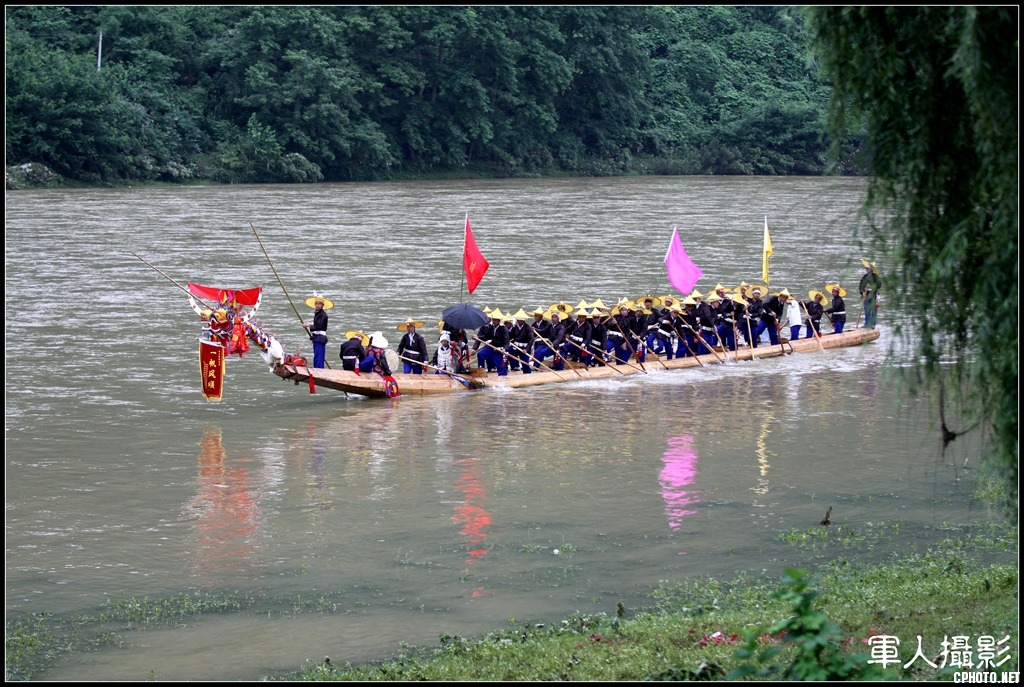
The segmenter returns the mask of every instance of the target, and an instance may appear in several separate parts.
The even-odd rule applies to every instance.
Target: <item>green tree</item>
[[[833,87],[829,125],[838,142],[863,130],[862,155],[871,176],[867,209],[877,211],[871,238],[875,251],[890,251],[894,269],[884,282],[913,312],[911,327],[923,365],[915,369],[914,388],[938,388],[945,444],[965,427],[950,428],[945,421],[946,400],[956,398],[968,416],[964,423],[980,422],[993,442],[991,456],[1005,478],[1014,518],[1018,507],[1018,205],[1018,7],[960,7],[821,7],[808,10],[816,48]]]
[[[365,30],[347,7],[263,7],[251,9],[217,40],[207,44],[203,57],[208,89],[221,102],[212,109],[217,118],[237,127],[247,127],[252,115],[256,115],[261,125],[273,131],[284,153],[298,153],[323,170],[329,178],[350,177],[356,169],[387,168],[395,158],[378,124],[369,117],[363,103],[377,99],[381,84],[357,65],[352,53],[353,33]]]

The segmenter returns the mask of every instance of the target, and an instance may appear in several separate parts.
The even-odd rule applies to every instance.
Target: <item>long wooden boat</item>
[[[824,349],[858,346],[879,339],[879,329],[857,328],[838,334],[827,334],[819,339],[821,347],[812,339],[800,339],[774,346],[763,344],[754,349],[742,347],[735,352],[725,351],[690,357],[646,361],[642,366],[633,359],[626,364],[567,369],[563,371],[543,371],[526,374],[510,371],[507,376],[499,376],[495,373],[482,374],[478,369],[471,375],[436,374],[427,370],[421,375],[397,373],[393,377],[402,395],[444,394],[483,389],[527,387],[567,382],[604,379],[626,375],[642,374],[646,371],[675,370],[800,353],[814,353]],[[384,378],[372,373],[361,373],[332,369],[318,369],[290,364],[278,364],[274,369],[275,374],[298,385],[309,385],[311,376],[315,386],[352,394],[378,398],[386,398]]]

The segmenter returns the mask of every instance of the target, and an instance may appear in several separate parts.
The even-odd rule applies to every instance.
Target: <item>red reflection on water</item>
[[[194,567],[198,576],[207,577],[221,571],[239,571],[252,569],[250,558],[255,550],[250,536],[258,529],[259,508],[253,496],[249,469],[241,467],[231,468],[226,465],[226,452],[222,445],[221,429],[207,427],[200,442],[198,492],[184,507],[185,514],[195,518],[194,529],[198,537],[194,559]]]
[[[451,518],[462,526],[459,532],[467,539],[467,551],[466,568],[463,572],[468,573],[470,566],[488,553],[489,548],[485,545],[492,519],[490,512],[483,505],[486,500],[487,492],[480,482],[480,465],[477,459],[463,459],[456,462],[463,472],[454,486],[465,496],[463,502],[455,507],[455,513]],[[485,595],[486,591],[485,587],[477,586],[472,593],[473,598]]]
[[[697,456],[692,447],[693,438],[689,436],[668,437],[668,447],[662,457],[664,465],[659,477],[659,481],[670,528],[678,531],[683,517],[697,513],[696,508],[687,508],[697,500],[693,492],[685,488],[693,482],[697,474]]]

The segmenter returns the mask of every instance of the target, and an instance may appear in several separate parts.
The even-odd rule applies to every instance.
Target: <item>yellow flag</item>
[[[764,234],[763,241],[763,254],[762,279],[767,286],[769,283],[769,271],[768,267],[769,263],[769,257],[773,254],[773,250],[768,225],[767,216],[765,216]]]

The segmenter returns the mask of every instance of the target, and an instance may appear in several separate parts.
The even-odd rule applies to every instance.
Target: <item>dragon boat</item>
[[[543,370],[526,374],[510,370],[505,377],[474,368],[470,374],[438,373],[428,370],[421,374],[394,373],[391,377],[401,395],[442,394],[491,389],[508,389],[613,378],[655,372],[687,369],[795,354],[819,353],[824,349],[860,346],[877,340],[881,334],[878,329],[856,328],[837,334],[827,334],[821,337],[782,342],[778,345],[761,344],[757,348],[741,347],[734,352],[717,349],[713,353],[669,359],[657,359],[653,354],[642,364],[632,357],[628,363],[586,367],[572,367],[561,371]],[[274,374],[297,385],[308,385],[311,390],[320,387],[346,393],[376,398],[384,398],[395,393],[385,378],[373,373],[360,373],[342,370],[313,368],[294,360],[287,359],[273,368]]]

